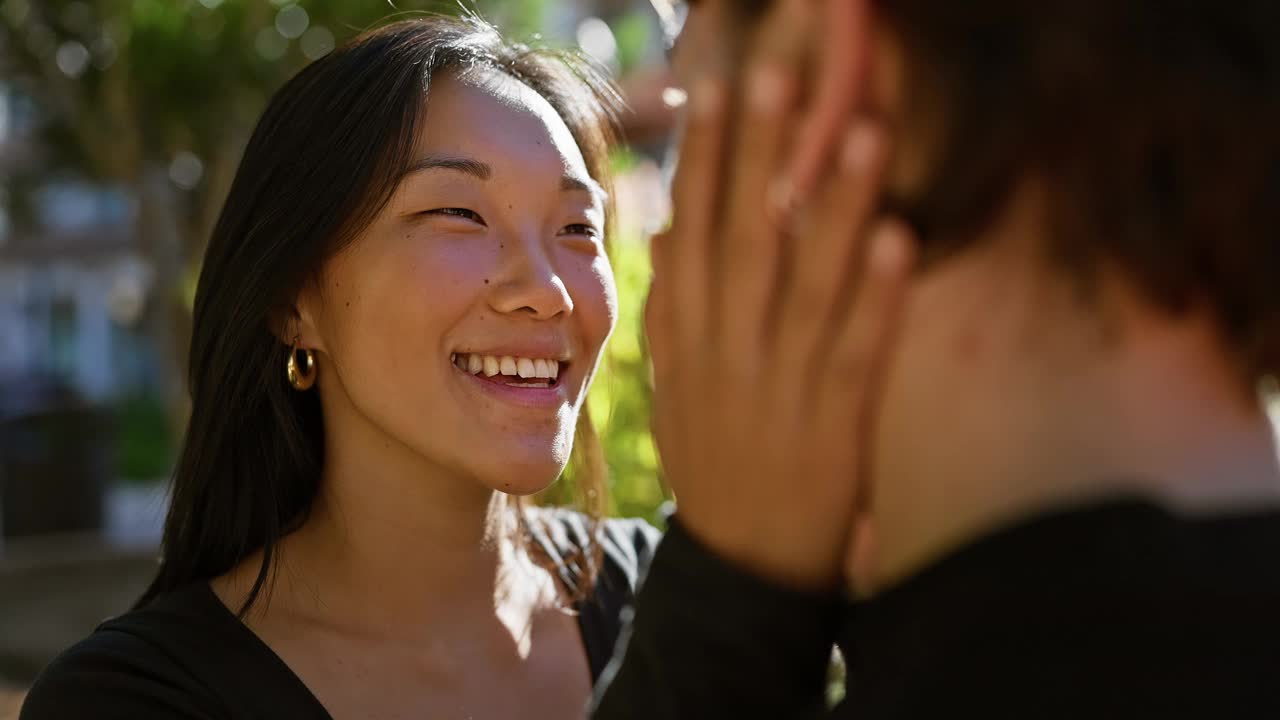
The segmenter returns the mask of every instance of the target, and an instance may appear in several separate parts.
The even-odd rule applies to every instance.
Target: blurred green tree
[[[434,0],[137,0],[5,0],[0,7],[0,50],[16,76],[10,79],[42,109],[44,161],[35,171],[43,176],[68,168],[101,182],[130,189],[136,197],[138,242],[153,264],[157,283],[148,329],[156,342],[169,383],[167,399],[180,403],[182,369],[189,330],[189,307],[198,261],[255,120],[272,92],[308,61],[321,56],[339,42],[389,17],[423,11],[457,13],[467,9],[462,3]],[[475,0],[473,9],[516,36],[528,35],[541,26],[547,0]],[[38,184],[39,177],[15,181],[18,188]]]

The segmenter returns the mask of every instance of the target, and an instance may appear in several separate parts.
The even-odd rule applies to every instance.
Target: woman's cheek
[[[601,261],[602,266],[601,273],[602,281],[606,289],[606,293],[610,316],[611,326],[616,323],[619,313],[619,299],[618,292],[612,268],[607,259]]]
[[[425,244],[421,251],[421,261],[440,277],[449,274],[464,277],[492,275],[497,268],[501,241],[491,237],[458,235],[449,235],[431,238],[432,242]]]
[[[608,329],[606,333],[606,337],[611,333],[617,321],[619,314],[619,301],[616,283],[612,267],[608,257],[602,253],[591,262],[590,270],[594,291],[601,302]]]

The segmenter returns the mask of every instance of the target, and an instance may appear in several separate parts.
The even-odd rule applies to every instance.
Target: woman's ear
[[[286,345],[296,344],[298,348],[319,351],[325,351],[323,339],[318,323],[321,302],[318,294],[309,282],[298,294],[292,304],[280,310],[277,317],[273,317],[273,327],[278,338]]]

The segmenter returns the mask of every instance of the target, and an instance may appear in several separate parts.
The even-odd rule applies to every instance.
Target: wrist
[[[843,584],[844,546],[843,533],[833,533],[830,542],[807,527],[803,533],[799,528],[783,528],[774,523],[749,523],[737,518],[722,520],[692,512],[680,511],[676,517],[687,534],[710,552],[739,570],[766,582],[792,590],[811,593],[837,593]]]

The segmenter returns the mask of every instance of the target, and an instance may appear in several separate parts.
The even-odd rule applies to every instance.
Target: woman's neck
[[[552,575],[531,561],[519,539],[519,511],[515,499],[429,462],[394,441],[365,434],[372,427],[344,428],[336,434],[330,424],[321,487],[302,526],[278,543],[274,581],[259,602],[264,613],[283,613],[336,630],[413,642],[429,636],[434,642],[446,641],[449,632],[473,639],[481,626],[518,643],[527,636],[532,615],[560,601]],[[234,573],[237,589],[246,594],[260,565],[260,554]]]

